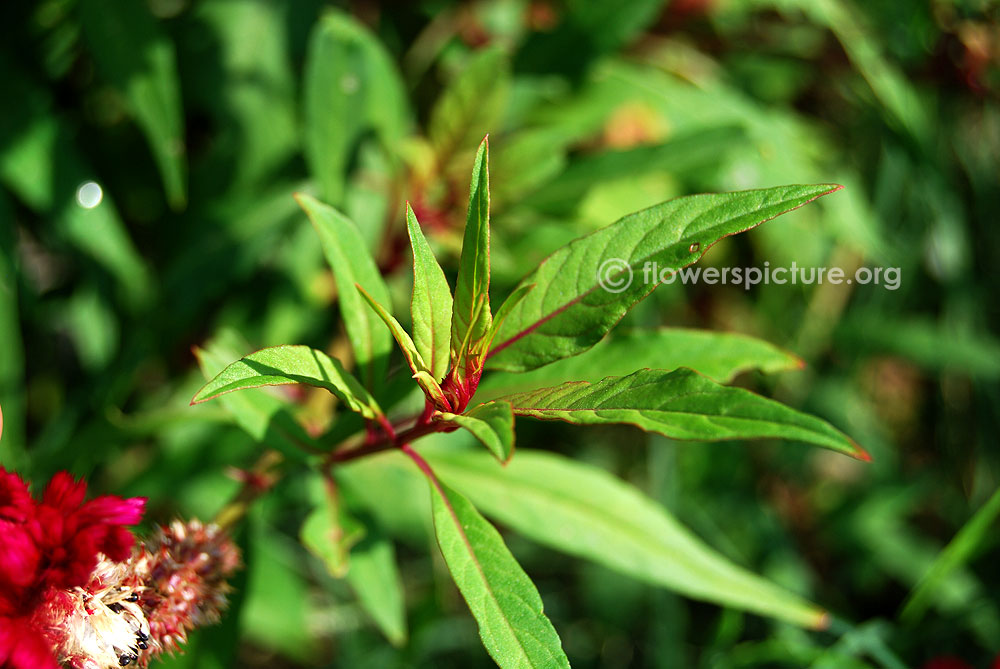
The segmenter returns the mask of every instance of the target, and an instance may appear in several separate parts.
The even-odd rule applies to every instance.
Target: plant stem
[[[438,426],[431,422],[419,423],[397,434],[393,431],[387,434],[376,441],[351,449],[334,451],[326,460],[330,463],[340,463],[394,448],[420,437],[438,431]]]

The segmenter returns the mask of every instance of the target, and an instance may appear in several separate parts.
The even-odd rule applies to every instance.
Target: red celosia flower
[[[129,557],[133,543],[132,534],[124,527],[139,522],[146,501],[140,498],[124,499],[105,495],[85,502],[86,484],[63,472],[53,477],[39,502],[34,500],[20,477],[0,467],[0,666],[13,669],[55,669],[58,665],[52,650],[59,646],[58,629],[73,605],[66,591],[87,585],[102,553],[119,562]]]

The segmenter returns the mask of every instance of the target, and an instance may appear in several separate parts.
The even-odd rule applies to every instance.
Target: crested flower
[[[217,621],[230,589],[227,580],[240,565],[239,551],[223,529],[194,520],[159,528],[146,544],[136,545],[127,525],[138,523],[144,509],[144,499],[104,496],[85,501],[86,485],[63,472],[54,476],[39,500],[34,499],[22,478],[0,467],[0,666],[4,669],[110,669],[131,665],[146,667],[159,652],[176,650],[192,628]]]
[[[51,479],[40,500],[34,499],[21,477],[0,467],[0,666],[12,669],[56,669],[65,657],[62,650],[71,631],[70,624],[82,606],[85,614],[90,603],[82,603],[99,562],[105,559],[115,562],[128,560],[135,540],[126,526],[138,523],[146,501],[139,498],[125,499],[104,495],[85,502],[86,484],[61,471]]]

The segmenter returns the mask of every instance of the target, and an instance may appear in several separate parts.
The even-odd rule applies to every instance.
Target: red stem
[[[329,463],[337,463],[349,461],[354,459],[397,447],[419,437],[435,432],[439,429],[437,424],[428,422],[429,423],[419,423],[408,429],[397,434],[393,432],[378,440],[349,450],[334,451],[328,458]]]

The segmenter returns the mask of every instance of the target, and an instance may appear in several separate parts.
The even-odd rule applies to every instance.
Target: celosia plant
[[[484,139],[474,161],[463,245],[454,290],[436,259],[413,210],[407,207],[406,220],[413,255],[412,334],[392,315],[390,290],[355,223],[333,207],[303,193],[297,198],[316,229],[336,281],[342,321],[353,352],[353,370],[327,352],[301,345],[264,348],[224,367],[194,396],[193,405],[220,397],[249,431],[258,434],[262,415],[278,426],[279,405],[230,403],[228,393],[266,386],[305,384],[329,390],[344,409],[327,432],[312,445],[294,420],[280,424],[285,456],[312,464],[322,478],[325,497],[302,526],[302,539],[336,577],[347,576],[359,592],[398,581],[389,565],[373,580],[350,572],[360,534],[347,491],[365,486],[355,479],[359,459],[390,450],[403,455],[429,483],[435,532],[445,562],[477,622],[485,648],[501,667],[569,667],[569,661],[535,586],[477,507],[541,542],[702,599],[778,617],[803,626],[821,629],[830,623],[826,612],[728,563],[646,500],[577,464],[523,449],[514,462],[515,418],[526,417],[588,425],[627,424],[674,439],[711,441],[737,439],[786,438],[828,448],[866,461],[869,457],[857,443],[828,423],[741,388],[726,386],[685,367],[607,373],[593,381],[550,378],[555,385],[479,400],[480,383],[494,372],[528,372],[585,352],[599,342],[627,312],[657,286],[639,280],[646,266],[672,273],[698,261],[713,244],[840,189],[836,184],[796,185],[721,194],[680,197],[630,215],[558,249],[522,280],[494,312],[490,292],[490,212],[488,144]],[[416,450],[421,437],[464,429],[505,468],[473,455],[458,462]],[[359,595],[391,640],[402,642],[405,627],[401,593],[393,597]],[[423,410],[396,410],[401,393],[390,389],[392,341],[398,346],[414,388],[423,393]],[[666,345],[659,333],[648,333],[644,346],[668,348],[698,335],[682,332]],[[737,357],[756,365],[752,348],[761,343],[742,339]],[[707,348],[735,346],[718,335]],[[609,368],[599,359],[590,373]]]

